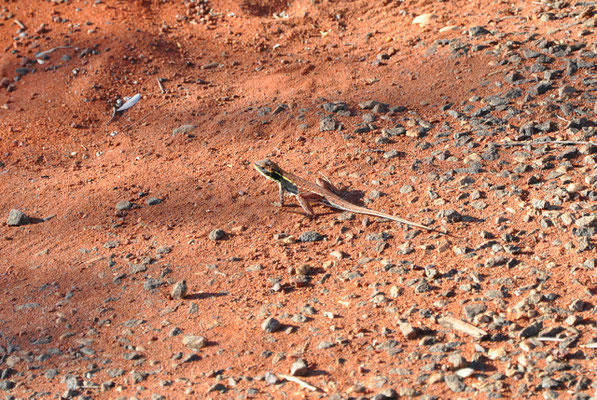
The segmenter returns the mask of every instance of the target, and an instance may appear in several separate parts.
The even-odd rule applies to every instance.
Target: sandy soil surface
[[[596,395],[596,294],[597,174],[596,115],[597,78],[596,3],[588,1],[346,1],[110,0],[3,1],[0,5],[0,297],[0,390],[6,398],[30,399],[321,398],[339,399],[452,398],[589,398]],[[354,203],[433,227],[432,232],[381,219],[317,206],[315,218],[306,217],[293,196],[284,208],[275,207],[278,187],[258,174],[252,162],[266,158],[312,182],[323,173]],[[113,112],[138,93],[139,101],[125,111]]]

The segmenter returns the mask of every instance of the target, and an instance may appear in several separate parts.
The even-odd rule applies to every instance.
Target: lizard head
[[[261,174],[267,178],[278,182],[284,178],[283,171],[277,164],[273,162],[268,159],[258,161],[254,162],[254,166],[257,171]]]

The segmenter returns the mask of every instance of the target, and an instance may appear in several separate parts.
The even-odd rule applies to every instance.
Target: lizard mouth
[[[266,169],[261,166],[256,162],[254,164],[254,168],[262,175],[271,180],[278,181],[280,181],[281,177],[276,173],[273,171]]]

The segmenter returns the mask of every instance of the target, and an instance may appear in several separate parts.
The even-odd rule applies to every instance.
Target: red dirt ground
[[[523,267],[482,268],[490,252],[465,257],[458,251],[486,243],[480,232],[519,234],[539,229],[539,218],[524,220],[531,200],[540,197],[542,188],[531,187],[520,196],[486,197],[487,209],[469,211],[479,222],[446,223],[437,212],[460,207],[461,176],[446,184],[429,180],[427,175],[465,167],[464,157],[484,150],[439,145],[423,150],[417,137],[397,136],[388,144],[377,144],[378,131],[355,135],[351,124],[361,118],[338,118],[348,126],[344,131],[319,132],[326,101],[344,101],[363,114],[356,104],[370,99],[409,109],[394,117],[409,129],[409,121],[429,121],[437,134],[446,120],[458,131],[471,128],[439,111],[443,104],[465,105],[473,96],[488,97],[511,68],[482,50],[455,58],[446,45],[429,52],[435,40],[458,38],[493,48],[531,33],[557,40],[595,42],[595,32],[581,35],[579,24],[561,30],[562,20],[543,21],[539,17],[547,8],[537,2],[439,1],[209,1],[19,1],[4,1],[0,6],[0,75],[11,84],[0,88],[0,215],[17,208],[36,222],[19,227],[0,225],[0,342],[12,369],[13,394],[19,398],[65,394],[64,376],[74,375],[90,384],[76,390],[92,398],[140,397],[259,398],[350,396],[372,396],[389,387],[408,397],[408,389],[443,398],[486,397],[487,375],[505,373],[497,393],[513,397],[523,381],[528,383],[530,397],[543,397],[538,381],[527,377],[547,363],[541,359],[521,373],[512,372],[525,354],[517,336],[502,342],[482,341],[438,325],[436,317],[449,314],[466,321],[462,306],[479,301],[501,278],[513,280],[512,297],[487,301],[488,317],[502,315],[523,327],[536,316],[517,313],[515,306],[532,292],[560,294],[554,307],[566,308],[577,297],[595,305],[595,272],[575,268],[596,253],[567,251],[552,244],[560,235],[557,225],[519,241]],[[305,218],[297,208],[276,209],[277,187],[257,174],[251,162],[268,157],[299,176],[314,180],[319,172],[368,198],[374,188],[384,194],[367,206],[449,231],[450,237],[427,231],[409,238],[410,230],[375,218],[343,220],[342,215],[317,206],[318,218]],[[450,369],[448,361],[416,355],[426,331],[435,331],[438,343],[465,342],[459,349],[466,361],[477,361],[480,347],[505,350],[503,359],[481,361],[487,369],[463,380],[473,391],[456,395],[441,381]],[[310,374],[301,378],[323,391],[315,395],[294,383],[270,385],[262,378],[267,371],[286,375],[298,357],[309,363]],[[434,282],[435,290],[419,294],[408,280],[425,278],[424,267],[433,264],[442,275],[453,269],[459,276]],[[116,100],[141,93],[140,102],[109,123]],[[446,150],[456,157],[412,170],[413,161]],[[208,346],[194,352],[181,343],[186,333],[206,337]],[[468,38],[468,28],[481,25],[510,35]],[[170,298],[172,283],[185,279],[190,292],[182,301]],[[328,240],[307,244],[293,240],[310,229],[326,236]],[[270,315],[284,324],[281,332],[265,333],[260,325]],[[406,339],[399,331],[400,318],[419,329],[417,339]],[[385,250],[366,237],[383,231],[392,235]],[[491,185],[512,185],[493,162]],[[317,311],[304,323],[291,319],[309,303]],[[508,126],[503,137],[475,138],[481,146],[515,135],[517,129]],[[296,267],[311,265],[310,285],[297,280]],[[579,182],[595,171],[589,167],[570,172],[570,182]],[[412,25],[413,17],[430,12],[435,16],[427,26]],[[484,278],[480,291],[461,289],[480,273]],[[595,337],[594,324],[581,325],[583,344]],[[379,349],[377,345],[391,339],[398,341],[396,355]],[[163,279],[166,284],[152,291],[143,289],[147,278]],[[594,355],[573,360],[594,374]],[[428,381],[417,381],[423,366],[437,362]],[[225,240],[211,241],[208,234],[218,227],[227,233]],[[51,53],[41,64],[35,61],[37,52],[68,45]],[[558,353],[557,343],[544,349],[556,360],[571,357]],[[119,212],[114,206],[125,199],[139,207]],[[259,114],[259,108],[287,105],[283,112]],[[362,278],[344,281],[342,271],[360,271]],[[182,363],[177,354],[197,353],[199,359]],[[173,134],[184,123],[197,126],[192,132]],[[382,155],[389,150],[399,150],[401,156],[387,161]],[[392,274],[383,266],[390,262],[406,269]],[[125,374],[111,379],[105,370],[123,368]],[[407,377],[391,373],[393,367],[413,370]],[[562,140],[578,140],[563,129],[555,135]],[[501,159],[516,162],[515,149],[503,153]],[[18,68],[35,69],[15,82]],[[146,271],[131,273],[131,265],[146,264]],[[377,54],[392,54],[380,65],[375,65]],[[54,379],[43,375],[50,367],[60,371]],[[145,205],[150,196],[164,200],[159,205]],[[130,370],[148,373],[136,383]],[[400,187],[413,184],[415,191],[401,195]],[[40,359],[50,349],[60,349],[60,354]],[[378,290],[385,296],[379,304],[371,299]],[[336,344],[327,350],[317,348],[325,340]],[[281,232],[292,236],[289,241],[274,238]],[[489,331],[487,322],[467,321]],[[429,189],[439,193],[440,200],[430,200]],[[19,20],[28,36],[19,39]],[[122,355],[137,352],[138,359],[128,360]],[[413,253],[399,252],[406,243]],[[430,310],[434,317],[423,317],[421,311]],[[590,320],[590,309],[578,315]],[[282,290],[271,290],[278,279]],[[551,278],[543,286],[545,269]],[[172,337],[175,326],[184,333]],[[544,109],[531,117],[540,120]]]

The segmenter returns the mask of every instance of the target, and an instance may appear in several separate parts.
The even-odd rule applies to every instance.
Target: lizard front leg
[[[273,204],[277,206],[282,207],[284,206],[284,190],[283,186],[280,182],[278,183],[279,187],[279,203],[274,202]]]

